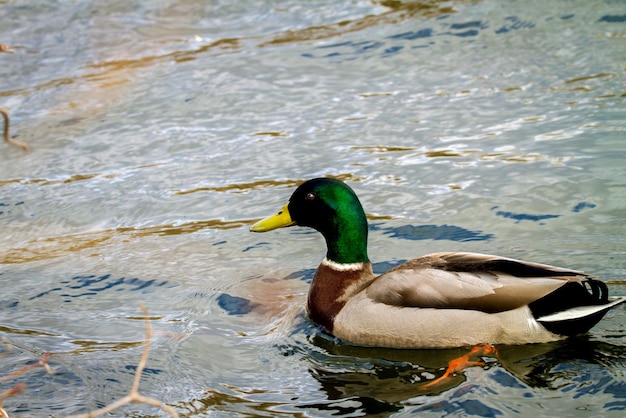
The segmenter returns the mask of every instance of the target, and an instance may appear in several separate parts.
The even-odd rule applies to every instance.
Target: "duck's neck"
[[[368,263],[367,244],[368,230],[366,218],[364,213],[359,213],[352,216],[344,216],[336,219],[335,223],[329,230],[321,231],[326,241],[327,247],[326,259],[332,262],[340,264]]]
[[[318,268],[312,281],[308,296],[307,310],[310,318],[329,332],[333,331],[334,318],[351,298],[370,284],[375,279],[370,262],[340,263],[324,259]]]

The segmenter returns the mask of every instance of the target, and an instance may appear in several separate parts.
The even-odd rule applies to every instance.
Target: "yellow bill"
[[[277,213],[273,215],[263,219],[259,221],[250,227],[250,231],[255,232],[265,232],[273,230],[278,228],[290,226],[294,225],[295,223],[291,218],[288,208],[288,204],[285,204]]]

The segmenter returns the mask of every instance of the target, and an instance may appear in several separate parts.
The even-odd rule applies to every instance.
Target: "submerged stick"
[[[24,389],[25,385],[24,383],[20,383],[14,387],[0,394],[0,418],[9,418],[9,417],[8,413],[4,410],[3,405],[3,401],[7,398],[16,394],[20,392]]]
[[[3,133],[5,141],[10,144],[18,147],[25,151],[30,150],[27,144],[20,141],[14,140],[10,138],[9,131],[10,125],[10,121],[8,113],[4,109],[0,109],[0,112],[4,118],[4,133]]]
[[[6,376],[0,377],[0,382],[12,379],[25,373],[32,369],[40,366],[45,368],[49,374],[53,374],[53,371],[47,363],[49,357],[49,353],[44,353],[43,357],[36,363],[29,365]]]
[[[85,414],[74,415],[65,418],[93,418],[107,414],[123,406],[135,403],[141,403],[151,405],[161,409],[173,418],[179,418],[178,414],[174,408],[166,404],[155,398],[145,396],[139,393],[139,388],[141,377],[149,356],[150,345],[153,333],[149,316],[146,307],[142,304],[139,305],[144,315],[145,325],[145,337],[144,348],[136,369],[132,385],[127,395],[99,409],[91,411]],[[45,353],[40,361],[23,368],[6,376],[0,377],[0,382],[12,379],[29,371],[36,367],[40,366],[46,369],[49,374],[53,372],[47,364],[49,353]],[[0,394],[0,418],[9,418],[9,416],[3,408],[3,401],[8,398],[24,390],[25,384],[21,383]]]
[[[47,363],[49,355],[49,353],[44,353],[42,359],[35,363],[25,367],[17,371],[5,376],[0,377],[0,382],[3,382],[12,379],[25,373],[35,368],[40,366],[44,368],[48,373],[52,374],[54,372]],[[9,418],[8,413],[4,410],[3,403],[6,399],[24,390],[25,386],[25,383],[20,383],[0,394],[0,418]],[[9,342],[5,340],[5,344],[10,347]]]
[[[143,352],[136,369],[132,386],[128,394],[122,398],[102,408],[83,414],[71,416],[65,418],[92,418],[107,414],[125,405],[133,403],[142,403],[151,405],[159,408],[166,412],[173,418],[179,418],[178,413],[171,407],[165,404],[157,399],[144,396],[139,393],[139,386],[142,373],[148,359],[152,334],[150,319],[146,307],[142,304],[139,305],[144,315],[145,323],[145,331],[146,337]]]

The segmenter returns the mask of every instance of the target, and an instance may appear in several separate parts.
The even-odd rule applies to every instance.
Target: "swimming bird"
[[[329,333],[353,345],[398,348],[447,348],[485,344],[517,344],[550,342],[585,333],[600,321],[608,310],[626,301],[626,297],[609,297],[606,284],[581,271],[490,255],[466,252],[445,252],[429,254],[407,261],[378,276],[374,275],[367,251],[368,225],[365,212],[355,192],[339,179],[317,178],[302,183],[279,212],[252,225],[251,232],[263,232],[294,225],[315,228],[326,240],[327,253],[314,275],[308,294],[307,316]]]

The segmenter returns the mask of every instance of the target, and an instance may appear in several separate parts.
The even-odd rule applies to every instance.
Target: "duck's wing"
[[[368,297],[377,302],[403,307],[439,308],[480,310],[486,312],[500,312],[530,304],[550,294],[568,283],[577,282],[577,286],[596,299],[606,299],[607,295],[595,295],[604,289],[591,286],[590,293],[585,288],[585,282],[593,281],[584,272],[490,255],[471,253],[436,253],[411,260],[378,277],[367,290]]]

